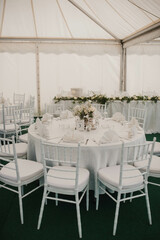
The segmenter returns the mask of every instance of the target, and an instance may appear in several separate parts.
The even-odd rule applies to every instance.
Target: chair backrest
[[[47,183],[47,177],[54,178],[58,179],[57,180],[57,181],[62,179],[60,175],[61,171],[62,172],[67,174],[63,174],[63,178],[66,181],[70,181],[70,180],[74,181],[75,185],[75,190],[77,189],[78,183],[79,162],[80,156],[80,146],[79,144],[75,146],[67,146],[57,145],[42,141],[41,144],[41,151],[42,161],[44,164],[44,175],[46,185]],[[49,175],[48,172],[51,168],[52,174],[53,175]],[[74,168],[66,168],[72,166]],[[70,178],[70,174],[72,174],[72,178]],[[52,167],[55,166],[54,168]]]
[[[34,96],[30,96],[30,103],[29,104],[30,108],[33,108],[34,110],[35,104],[35,97]]]
[[[4,168],[3,169],[3,172],[1,172],[0,177],[0,179],[3,178],[3,182],[9,183],[14,182],[14,183],[17,182],[17,183],[20,182],[19,168],[18,167],[17,157],[15,143],[13,135],[11,139],[5,138],[0,138],[0,169]],[[6,177],[6,175],[11,177],[10,178]],[[11,164],[7,165],[5,165],[9,163]]]
[[[103,117],[106,117],[107,113],[107,109],[106,104],[100,104],[96,103],[98,104],[92,104],[92,106],[96,108],[98,112],[99,111]]]
[[[20,126],[26,126],[26,125],[30,126],[34,121],[34,115],[33,108],[23,108],[21,109],[15,109],[14,112],[14,119],[15,123],[19,125]]]
[[[14,93],[13,98],[13,104],[17,105],[21,105],[21,103],[23,107],[24,106],[25,98],[25,94],[18,94]]]
[[[28,129],[30,125],[34,122],[34,115],[33,108],[25,108],[23,109],[18,109],[14,111],[14,122],[15,126],[17,125],[20,127],[16,127],[16,141],[19,141],[19,135],[21,135],[27,133],[28,133]]]
[[[144,128],[145,127],[146,115],[147,113],[145,105],[144,108],[131,107],[129,104],[128,115],[128,120],[129,122],[132,118],[136,118],[140,126],[140,127]]]
[[[3,120],[2,121],[3,125],[3,129],[6,130],[7,125],[12,124],[16,123],[14,121],[14,112],[17,108],[18,111],[19,107],[20,106],[4,106],[4,103],[2,106],[2,116]]]
[[[45,113],[49,113],[54,115],[54,114],[58,116],[59,116],[61,112],[65,110],[64,103],[55,103],[53,102],[48,105],[46,103],[45,108]]]
[[[125,185],[125,181],[130,179],[135,180],[135,184],[136,186],[137,179],[142,177],[143,175],[143,181],[142,186],[144,183],[144,181],[147,181],[149,173],[149,170],[153,152],[155,141],[156,139],[154,138],[153,142],[146,142],[143,144],[141,144],[126,146],[122,143],[121,155],[120,168],[119,189],[120,188]],[[143,171],[142,176],[139,171]],[[134,166],[134,168],[130,168],[130,166]],[[136,171],[139,170],[138,172]]]

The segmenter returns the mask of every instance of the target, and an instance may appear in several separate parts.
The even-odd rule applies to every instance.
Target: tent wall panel
[[[160,95],[160,45],[141,45],[137,46],[131,47],[127,49],[127,91],[130,95],[137,94],[143,94],[143,92],[155,92]]]
[[[14,53],[0,52],[0,88],[5,98],[9,98],[12,103],[13,99],[13,93],[25,93],[26,97],[25,96],[26,100],[29,99],[30,94],[31,95],[36,96],[37,91],[36,90],[36,71],[35,54],[31,53],[22,54],[18,53]]]
[[[63,95],[64,91],[69,92],[71,88],[82,88],[85,95],[90,91],[96,92],[98,91],[105,94],[110,95],[119,90],[120,66],[119,68],[120,56],[120,46],[113,46],[108,47],[103,46],[103,53],[96,50],[96,45],[94,50],[91,55],[91,51],[90,47],[93,48],[93,46],[79,45],[74,45],[74,52],[69,52],[69,45],[65,50],[65,46],[57,46],[57,50],[55,54],[53,51],[49,54],[44,52],[44,47],[43,44],[40,48],[40,70],[41,95],[42,103],[49,102],[57,93]],[[54,46],[50,47],[53,50]],[[42,48],[43,52],[41,52]]]

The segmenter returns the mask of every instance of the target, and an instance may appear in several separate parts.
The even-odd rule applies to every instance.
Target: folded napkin
[[[112,130],[108,130],[107,132],[106,130],[99,140],[99,144],[103,144],[113,142],[118,142],[119,141],[119,137],[116,132]]]
[[[47,113],[45,113],[42,118],[42,123],[49,122],[52,120],[52,115]]]
[[[116,112],[112,117],[113,120],[119,122],[125,121],[125,117],[119,112]]]
[[[45,122],[44,124],[43,122],[42,129],[42,136],[48,140],[53,138],[54,134],[53,131],[53,127],[52,122]]]
[[[133,117],[129,123],[128,122],[128,127],[132,128],[134,125],[138,130],[141,129],[140,127],[137,119]]]
[[[35,125],[35,130],[36,128],[38,133],[41,137],[43,134],[43,125],[40,119],[38,118],[37,117]]]
[[[66,119],[74,117],[73,116],[72,112],[68,110],[64,110],[66,111],[62,111],[60,115],[61,120],[62,119]]]
[[[131,138],[137,135],[137,130],[136,126],[131,126],[128,131],[128,138]]]
[[[83,134],[78,131],[72,130],[68,130],[64,136],[63,138],[63,142],[73,143],[77,143],[82,142],[84,141],[84,137]]]

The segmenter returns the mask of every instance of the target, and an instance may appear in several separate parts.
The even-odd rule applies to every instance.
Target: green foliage
[[[158,101],[160,101],[160,96],[151,96],[153,97],[145,96],[138,96],[134,95],[130,97],[126,96],[120,97],[108,97],[105,95],[98,95],[94,94],[94,95],[86,97],[66,97],[54,97],[55,104],[56,103],[58,103],[60,101],[64,101],[69,100],[73,102],[74,103],[84,103],[88,101],[89,101],[97,103],[102,104],[108,103],[114,101],[122,101],[122,102],[126,101],[128,103],[132,101],[151,101],[155,103]]]

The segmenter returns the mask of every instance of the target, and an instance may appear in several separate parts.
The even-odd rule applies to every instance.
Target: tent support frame
[[[134,34],[129,37],[126,38],[122,40],[123,47],[126,48],[132,46],[136,44],[144,43],[145,42],[150,41],[159,37],[160,35],[160,21]]]
[[[126,48],[123,48],[123,44],[121,50],[120,65],[120,91],[126,91]]]
[[[36,75],[37,89],[37,102],[38,116],[41,116],[41,103],[40,98],[41,100],[40,95],[40,81],[39,66],[39,47],[37,43],[36,45]]]
[[[94,43],[111,44],[120,44],[120,41],[118,41],[114,39],[93,39],[75,38],[63,38],[41,37],[0,37],[0,42],[20,42],[18,43],[25,42],[36,43],[38,44],[43,42],[48,43],[70,43],[68,44],[74,43],[72,44],[77,43],[77,44],[86,43],[84,44],[89,43],[94,44]]]

